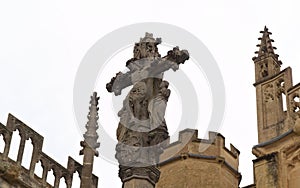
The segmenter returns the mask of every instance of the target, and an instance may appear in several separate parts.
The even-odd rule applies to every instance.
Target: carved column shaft
[[[29,171],[30,175],[30,177],[34,178],[34,173],[36,165],[37,161],[38,163],[39,151],[41,150],[40,147],[39,147],[35,144],[33,144],[33,148],[31,160],[30,165]]]
[[[22,160],[25,147],[25,144],[26,140],[24,136],[21,136],[21,139],[18,152],[17,159],[17,164],[21,165]]]
[[[3,154],[5,161],[8,157],[9,152],[10,148],[11,141],[12,135],[12,133],[8,133],[3,135],[5,143],[5,145],[3,153]]]
[[[55,172],[55,179],[54,184],[54,188],[59,188],[60,182],[61,175],[60,177],[61,174],[56,172]]]
[[[91,97],[89,110],[88,117],[88,121],[86,125],[87,130],[83,136],[84,136],[84,140],[80,143],[83,148],[80,152],[80,155],[84,155],[83,161],[83,165],[81,175],[81,181],[80,188],[92,188],[95,186],[93,182],[93,175],[92,171],[93,171],[94,156],[98,156],[98,154],[97,147],[98,149],[100,145],[101,144],[97,142],[98,138],[97,130],[98,128],[98,121],[99,117],[98,114],[98,103],[99,97],[98,97],[96,92],[95,91]]]
[[[93,170],[94,152],[91,148],[85,148],[84,153],[83,166],[85,167],[82,170],[81,179],[81,183],[80,187],[83,188],[89,188],[93,184],[92,180],[92,176],[91,175]]]
[[[43,161],[42,163],[43,170],[42,177],[42,182],[45,183],[46,183],[48,172],[50,169],[48,163],[47,165],[43,164]]]

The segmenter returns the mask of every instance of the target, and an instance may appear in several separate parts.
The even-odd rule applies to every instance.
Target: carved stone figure
[[[169,83],[163,80],[163,73],[170,69],[175,71],[179,69],[179,64],[184,63],[189,57],[187,50],[181,50],[177,47],[173,48],[165,57],[161,57],[158,51],[157,45],[161,43],[161,38],[154,39],[152,34],[146,33],[145,37],[140,39],[140,42],[135,44],[133,52],[133,57],[126,62],[126,67],[130,70],[125,73],[120,72],[116,74],[106,86],[107,90],[119,96],[123,88],[134,85],[124,100],[122,109],[118,113],[120,120],[117,131],[117,135],[118,143],[116,147],[116,157],[120,165],[120,174],[129,174],[121,172],[124,167],[145,167],[157,164],[159,155],[163,150],[165,140],[168,139],[168,129],[164,118],[168,99],[170,95],[170,90],[168,89]],[[121,177],[122,181],[125,177]]]

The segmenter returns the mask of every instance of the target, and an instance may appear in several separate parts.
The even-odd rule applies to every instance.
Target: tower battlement
[[[164,187],[166,183],[182,181],[186,178],[192,176],[203,177],[192,181],[190,187],[193,187],[193,183],[198,186],[201,185],[205,186],[209,182],[210,182],[217,187],[223,184],[227,187],[238,187],[241,176],[238,170],[240,151],[231,144],[229,150],[225,145],[225,137],[219,133],[215,132],[209,132],[209,139],[202,139],[198,138],[198,130],[194,129],[186,129],[179,132],[179,137],[177,141],[169,144],[160,157],[160,169],[162,174],[158,186]],[[216,178],[221,181],[213,182]],[[224,174],[224,176],[219,178],[220,174]],[[165,174],[173,174],[171,175],[163,175]],[[180,171],[186,171],[184,173]],[[178,177],[184,175],[184,177]]]
[[[198,130],[194,129],[185,129],[180,131],[178,140],[174,142],[169,144],[165,149],[163,154],[161,155],[160,160],[163,164],[168,163],[171,159],[171,161],[176,158],[195,157],[216,159],[220,160],[221,159],[238,172],[239,157],[240,151],[230,143],[230,148],[225,147],[225,138],[222,134],[215,132],[209,132],[209,139],[204,139],[198,138]]]

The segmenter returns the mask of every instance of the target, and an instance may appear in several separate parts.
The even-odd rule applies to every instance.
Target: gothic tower
[[[287,131],[290,127],[285,125],[284,121],[285,121],[287,117],[287,113],[285,108],[286,106],[286,99],[287,89],[291,87],[292,85],[291,68],[287,68],[281,71],[280,68],[282,63],[278,58],[279,56],[274,51],[277,47],[273,47],[272,43],[275,40],[270,39],[271,32],[269,32],[267,26],[261,32],[263,36],[259,39],[261,43],[257,45],[260,49],[255,53],[259,54],[255,57],[253,59],[255,66],[255,81],[254,85],[256,88],[257,117],[258,135],[258,142],[261,143],[269,140]]]
[[[292,81],[292,75],[291,68],[280,70],[281,63],[278,59],[278,55],[274,53],[275,47],[271,46],[273,41],[270,37],[271,34],[266,27],[261,32],[263,36],[258,39],[262,42],[258,45],[259,50],[253,59],[255,66],[255,78],[257,113],[258,141],[260,143],[252,148],[252,152],[257,158],[253,160],[254,174],[254,184],[246,187],[251,188],[298,188],[300,184],[300,118],[299,104],[300,88],[300,84],[293,86]]]

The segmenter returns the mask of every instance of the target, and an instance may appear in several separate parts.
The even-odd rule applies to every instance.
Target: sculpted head
[[[161,43],[161,39],[159,38],[154,39],[153,36],[154,35],[150,33],[146,33],[144,38],[141,38],[139,43],[135,43],[134,50],[133,49],[134,57],[135,59],[139,59],[153,57],[160,57],[160,55],[158,51],[157,45]]]

